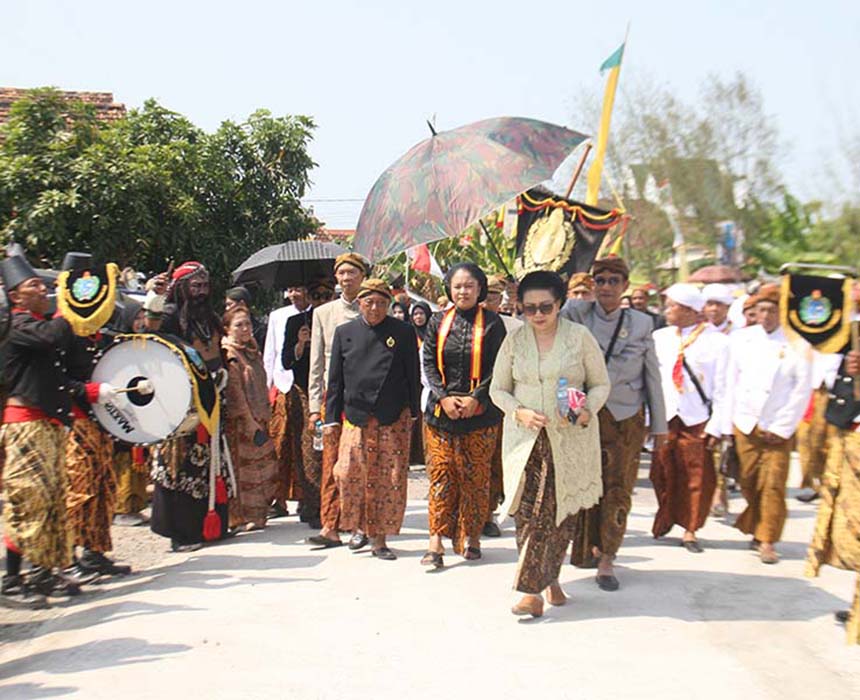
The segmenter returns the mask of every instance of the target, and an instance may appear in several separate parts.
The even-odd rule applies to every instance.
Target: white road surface
[[[485,559],[476,565],[449,554],[445,571],[430,574],[418,564],[426,545],[426,503],[409,503],[404,533],[391,541],[400,559],[389,563],[341,549],[313,553],[302,541],[309,529],[291,519],[190,555],[173,555],[166,565],[90,592],[37,629],[31,639],[0,646],[0,698],[173,699],[198,700],[350,698],[417,700],[421,698],[568,698],[689,700],[755,698],[818,700],[860,698],[860,647],[845,646],[843,629],[833,621],[833,611],[848,606],[855,574],[827,569],[817,581],[802,577],[803,560],[814,520],[814,508],[790,500],[791,513],[778,566],[762,566],[738,531],[712,519],[700,534],[707,552],[693,556],[679,546],[680,531],[657,543],[649,534],[656,503],[643,468],[618,569],[621,590],[609,594],[596,588],[593,571],[564,566],[561,581],[571,601],[564,608],[549,608],[540,620],[521,622],[508,611],[517,596],[510,591],[516,556],[510,521],[502,539],[485,542]],[[739,513],[742,500],[734,499],[732,509]]]

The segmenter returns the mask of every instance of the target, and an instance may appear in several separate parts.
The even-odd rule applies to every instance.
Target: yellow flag
[[[609,74],[606,85],[595,155],[587,175],[587,192],[585,202],[589,205],[597,205],[600,185],[609,132],[611,118],[625,44],[622,44],[601,66],[601,73],[608,70]]]

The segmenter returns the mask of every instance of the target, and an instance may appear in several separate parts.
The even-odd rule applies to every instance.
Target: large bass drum
[[[135,444],[152,444],[186,435],[195,430],[200,422],[198,407],[200,385],[204,382],[210,390],[212,382],[196,350],[182,344],[178,339],[151,335],[121,335],[101,356],[94,369],[92,381],[110,383],[115,389],[128,390],[117,394],[107,403],[93,405],[93,411],[97,420],[108,433],[125,442]],[[148,380],[154,389],[153,393],[145,395],[133,390],[141,380]]]

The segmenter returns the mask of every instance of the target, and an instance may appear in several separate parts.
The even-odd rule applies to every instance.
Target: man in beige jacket
[[[368,263],[357,253],[346,253],[336,259],[334,267],[335,278],[341,289],[341,296],[317,308],[314,313],[310,351],[309,388],[309,410],[308,431],[316,430],[317,422],[323,419],[324,394],[328,383],[329,366],[335,329],[339,326],[358,317],[359,313],[357,295],[368,271]],[[338,534],[339,512],[339,498],[333,471],[337,456],[340,437],[340,426],[332,421],[323,431],[323,444],[320,516],[322,528],[318,535],[308,538],[309,543],[323,548],[336,547],[342,544]],[[357,533],[350,542],[350,549],[359,549],[367,544],[367,537],[361,533]]]

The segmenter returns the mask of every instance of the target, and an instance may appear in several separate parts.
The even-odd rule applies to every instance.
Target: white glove
[[[108,383],[100,383],[99,386],[98,399],[98,403],[101,404],[107,403],[113,399],[115,395],[115,387]]]
[[[151,381],[147,379],[143,379],[138,382],[135,387],[135,391],[139,394],[145,396],[150,395],[154,393],[154,386]]]

